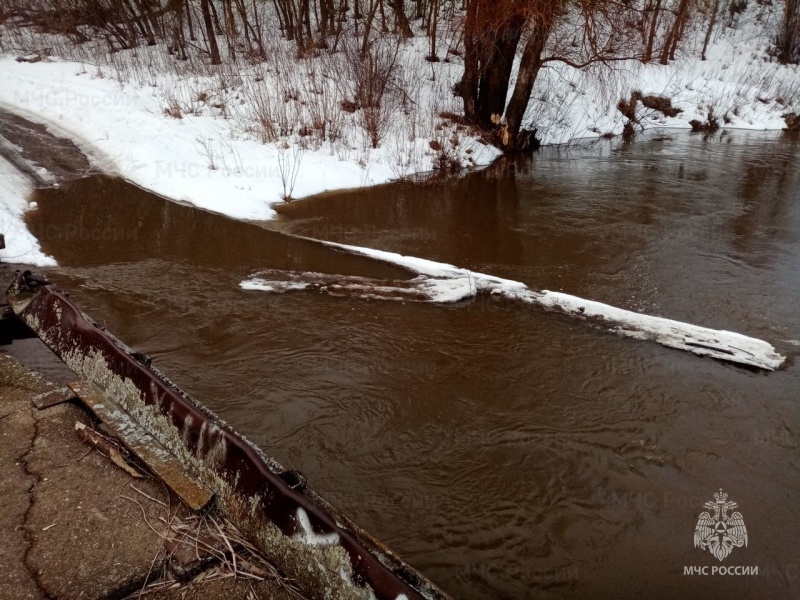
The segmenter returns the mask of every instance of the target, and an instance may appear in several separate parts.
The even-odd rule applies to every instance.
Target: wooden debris
[[[37,409],[42,410],[59,404],[77,399],[74,393],[68,387],[65,387],[43,393],[32,397],[32,402]]]
[[[140,460],[178,495],[185,504],[193,510],[201,510],[211,501],[213,494],[196,477],[192,476],[176,458],[146,430],[142,427],[118,404],[110,397],[104,394],[95,384],[87,382],[74,382],[67,385],[95,414],[114,434],[128,450]]]
[[[93,446],[110,459],[115,464],[133,477],[139,478],[144,476],[135,469],[124,459],[117,446],[112,440],[102,435],[80,422],[75,422],[75,429],[79,437],[85,442]]]

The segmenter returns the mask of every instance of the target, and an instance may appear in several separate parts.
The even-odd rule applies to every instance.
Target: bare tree
[[[405,4],[404,0],[386,0],[389,6],[395,14],[395,19],[396,27],[405,38],[410,38],[414,36],[411,26],[405,11]]]
[[[580,69],[596,63],[604,64],[641,57],[641,48],[635,40],[636,7],[626,8],[612,0],[571,0],[550,1],[546,0],[489,2],[485,0],[467,0],[465,20],[465,73],[455,91],[463,98],[466,118],[478,126],[496,131],[498,145],[510,152],[526,151],[535,143],[532,132],[522,132],[522,123],[539,71],[548,63],[561,62]],[[519,44],[524,38],[525,42],[519,65],[518,76],[510,100],[506,103],[512,66]]]
[[[647,30],[646,40],[644,54],[642,58],[642,62],[650,62],[652,59],[654,49],[654,45],[662,6],[662,0],[654,0],[651,6],[647,7],[645,10],[645,23],[649,15],[649,26]]]
[[[796,63],[800,62],[800,0],[785,0],[784,24],[778,42],[778,51],[780,59],[785,63]]]
[[[221,59],[215,35],[210,8],[210,0],[200,0],[202,13],[208,42],[208,46],[212,64],[216,65],[221,63]]]
[[[720,6],[720,0],[714,0],[709,19],[709,25],[704,40],[701,56],[701,60],[705,61],[709,42],[711,38],[714,26],[715,26]]]
[[[675,19],[669,31],[661,53],[660,64],[667,65],[669,60],[674,60],[676,50],[679,42],[682,37],[685,26],[688,19],[690,4],[690,0],[680,0]]]

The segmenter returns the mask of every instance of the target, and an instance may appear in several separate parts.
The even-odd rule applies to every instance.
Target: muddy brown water
[[[800,437],[800,383],[793,340],[800,340],[800,162],[797,138],[739,132],[708,137],[676,133],[627,146],[611,142],[539,153],[529,163],[503,164],[444,185],[425,187],[402,183],[360,192],[334,194],[288,205],[275,223],[244,223],[165,201],[118,180],[94,177],[36,193],[39,209],[29,214],[29,224],[61,266],[50,274],[91,315],[131,346],[148,353],[168,375],[286,466],[303,471],[311,485],[456,598],[792,598],[800,596]],[[761,373],[603,332],[570,319],[485,298],[453,306],[337,298],[306,291],[276,295],[240,290],[238,283],[259,267],[387,277],[406,276],[402,270],[287,237],[281,231],[406,253],[523,281],[536,289],[560,290],[628,308],[765,338],[790,358],[787,367],[775,373]],[[693,545],[694,524],[720,487],[738,504],[748,530],[748,543],[721,562]],[[758,567],[758,575],[684,575],[684,567]]]

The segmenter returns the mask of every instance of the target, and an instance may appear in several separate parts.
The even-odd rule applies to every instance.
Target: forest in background
[[[334,148],[353,125],[363,131],[363,147],[380,148],[392,128],[402,127],[409,142],[394,150],[400,176],[416,171],[423,162],[413,140],[426,139],[437,171],[456,171],[469,165],[471,150],[462,148],[464,138],[478,139],[511,154],[537,147],[543,122],[564,124],[563,96],[552,93],[552,78],[542,84],[544,70],[560,66],[588,74],[596,81],[594,101],[616,106],[628,134],[643,126],[638,110],[646,109],[671,117],[681,111],[670,106],[670,99],[627,88],[617,80],[633,61],[642,65],[670,65],[680,53],[704,61],[716,36],[745,28],[748,41],[765,48],[764,55],[751,57],[772,64],[796,64],[800,59],[800,0],[271,0],[1,0],[0,5],[0,51],[52,56],[98,66],[97,76],[161,88],[164,114],[174,118],[207,113],[233,121],[238,132],[282,148],[282,162],[290,178],[303,150],[327,145],[348,161],[347,150]],[[770,89],[769,97],[790,108],[800,95],[797,81],[782,81],[778,69],[738,75],[737,86]],[[721,109],[719,103],[706,105],[699,127],[714,128],[739,106]],[[199,138],[197,147],[213,170],[224,151]],[[598,135],[612,134],[595,126]]]

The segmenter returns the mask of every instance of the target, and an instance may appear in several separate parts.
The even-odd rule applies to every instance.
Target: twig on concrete
[[[150,500],[166,508],[167,504],[149,495],[138,488],[131,483],[129,483],[129,487],[141,495]]]
[[[194,554],[198,561],[209,559],[213,562],[191,579],[184,581],[171,569],[165,569],[159,578],[150,581],[154,561],[141,589],[128,596],[125,600],[136,600],[151,594],[190,586],[194,587],[231,578],[246,581],[253,591],[252,582],[270,580],[279,585],[290,597],[305,600],[304,596],[295,582],[284,575],[271,563],[225,518],[224,514],[216,509],[202,515],[192,514],[182,519],[157,517],[166,530],[162,537],[179,543],[171,551],[165,547],[168,557],[173,558],[180,544],[194,545]]]
[[[81,439],[88,444],[97,448],[101,453],[105,455],[115,464],[133,477],[140,478],[144,476],[128,463],[121,453],[119,445],[116,441],[109,438],[88,427],[79,421],[76,421],[75,426],[76,432]]]
[[[232,560],[233,566],[233,570],[234,574],[237,574],[237,566],[236,553],[233,548],[228,538],[223,530],[216,521],[213,517],[209,516],[209,520],[213,523],[219,533],[221,538],[227,547],[230,552]]]

